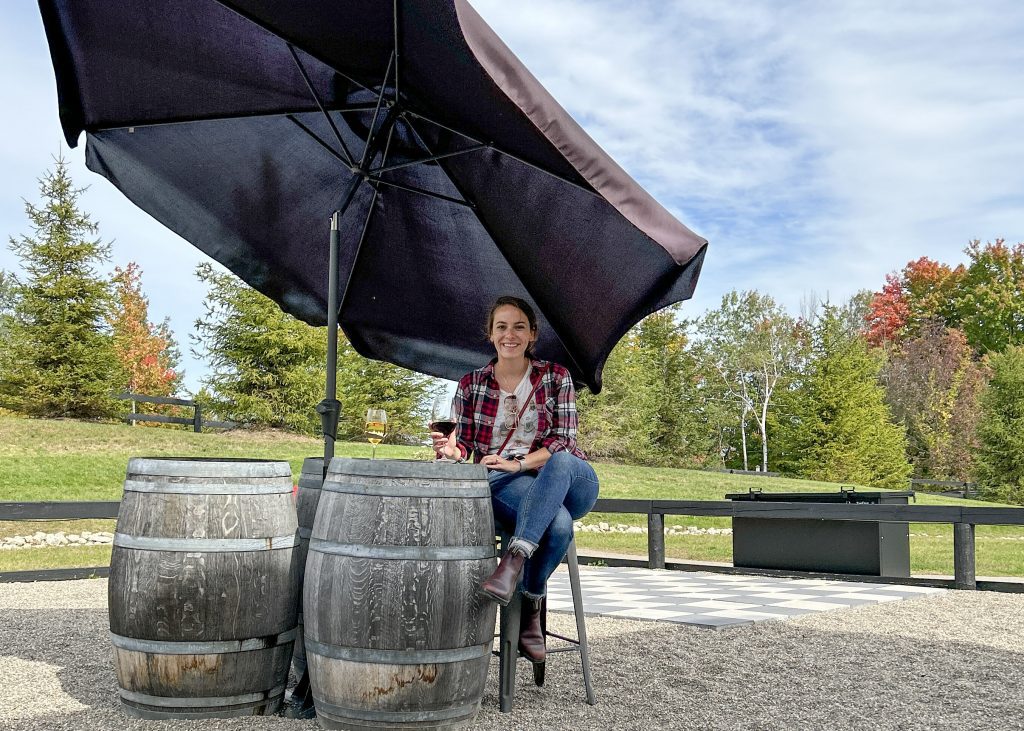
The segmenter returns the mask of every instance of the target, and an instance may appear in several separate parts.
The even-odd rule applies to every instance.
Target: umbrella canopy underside
[[[617,340],[644,315],[692,296],[707,243],[674,218],[610,159],[548,94],[464,0],[309,2],[218,2],[214,0],[128,4],[94,0],[39,0],[56,70],[62,127],[70,145],[87,132],[86,161],[137,205],[303,321],[316,325],[327,323],[328,218],[341,207],[340,324],[359,353],[441,377],[456,378],[492,353],[483,333],[484,306],[501,294],[517,295],[535,304],[541,319],[540,355],[568,366],[576,379],[599,391],[601,366]]]

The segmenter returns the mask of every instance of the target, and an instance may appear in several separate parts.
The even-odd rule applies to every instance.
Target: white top
[[[531,399],[524,412],[523,408],[533,389],[530,378],[533,369],[531,365],[513,392],[516,397],[516,407],[519,414],[518,426],[501,455],[507,459],[528,454],[536,437],[538,424],[538,418],[535,401]],[[501,389],[494,429],[488,453],[495,454],[504,442],[515,417],[510,414],[505,402],[510,393]]]

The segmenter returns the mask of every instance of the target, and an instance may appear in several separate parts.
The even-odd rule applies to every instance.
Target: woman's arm
[[[440,456],[450,459],[466,459],[471,453],[475,431],[474,412],[471,398],[470,379],[471,374],[467,374],[459,382],[454,398],[454,412],[456,427],[452,434],[446,438],[438,433],[432,433],[434,451]]]

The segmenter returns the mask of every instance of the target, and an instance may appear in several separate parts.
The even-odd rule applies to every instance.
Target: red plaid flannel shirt
[[[531,447],[531,452],[545,446],[550,452],[567,451],[582,459],[587,457],[576,445],[577,418],[574,387],[568,370],[557,364],[539,360],[532,360],[531,388],[541,384],[534,394],[538,417],[537,437]],[[500,395],[500,387],[493,373],[496,357],[488,365],[467,374],[459,382],[455,396],[455,405],[457,428],[457,443],[465,459],[471,452],[476,463],[490,450]]]

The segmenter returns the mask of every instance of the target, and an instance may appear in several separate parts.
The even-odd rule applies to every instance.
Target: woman
[[[495,572],[481,584],[480,591],[504,606],[510,601],[521,578],[524,598],[519,648],[532,662],[544,662],[546,649],[540,618],[547,580],[565,554],[572,537],[573,521],[585,515],[594,505],[598,492],[597,475],[575,443],[577,421],[574,388],[568,371],[560,365],[535,359],[533,349],[538,333],[536,314],[527,302],[513,297],[500,297],[491,308],[487,320],[487,335],[497,354],[489,364],[464,376],[458,384],[455,401],[457,427],[450,437],[432,433],[434,448],[440,457],[462,461],[472,454],[475,461],[488,467],[494,516],[513,536]]]

